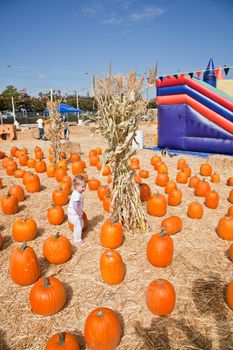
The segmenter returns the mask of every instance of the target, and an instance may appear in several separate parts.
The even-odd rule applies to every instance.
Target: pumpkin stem
[[[59,237],[59,232],[57,232],[54,237],[56,239],[60,238]]]
[[[58,340],[58,345],[64,345],[65,343],[65,338],[63,332],[59,331],[58,330],[59,342]]]
[[[48,278],[46,277],[44,277],[44,287],[46,288],[50,287],[51,284],[50,283]]]
[[[119,220],[118,215],[115,215],[111,217],[111,223],[114,224],[115,223]]]
[[[98,311],[97,317],[98,316],[100,318],[102,318],[104,316],[104,312],[102,311]]]
[[[20,248],[20,251],[24,251],[26,249],[27,245],[27,243],[26,242],[22,243],[22,244]]]
[[[167,235],[166,228],[167,227],[163,226],[161,228],[160,237],[162,238],[166,236]]]
[[[160,286],[163,286],[164,284],[165,283],[161,280],[157,280],[157,284]]]

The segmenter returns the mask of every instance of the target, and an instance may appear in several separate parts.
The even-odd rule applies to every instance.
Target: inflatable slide
[[[216,153],[233,154],[233,98],[220,90],[201,80],[189,77],[188,75],[182,74],[177,77],[172,77],[168,76],[156,81],[157,91],[158,121],[158,145],[161,149],[166,147],[172,149]]]

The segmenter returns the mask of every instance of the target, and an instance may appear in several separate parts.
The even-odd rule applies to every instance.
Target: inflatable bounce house
[[[198,78],[191,77],[188,75],[183,74],[172,76],[161,77],[156,81],[157,91],[158,121],[158,146],[161,148],[167,148],[177,150],[217,153],[224,154],[233,154],[233,98],[216,87],[216,77],[212,58],[209,63],[203,77],[203,81]]]

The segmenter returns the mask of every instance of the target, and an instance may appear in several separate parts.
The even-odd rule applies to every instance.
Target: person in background
[[[64,130],[64,139],[67,139],[68,141],[69,137],[69,131],[68,127],[69,127],[68,119],[66,114],[65,113],[62,117],[63,126]]]
[[[68,219],[70,223],[74,225],[73,238],[73,243],[79,245],[83,245],[86,243],[85,242],[82,238],[83,218],[82,220],[84,203],[83,192],[85,191],[86,187],[86,180],[82,175],[78,175],[73,178],[73,192],[72,192],[68,206]]]
[[[36,122],[38,125],[39,135],[39,139],[43,140],[44,138],[44,116],[42,116],[38,118]]]

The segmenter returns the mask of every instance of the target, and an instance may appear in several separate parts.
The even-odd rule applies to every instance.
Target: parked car
[[[0,114],[0,117],[4,119],[11,118],[13,118],[14,117],[12,113],[11,112],[7,112],[3,114]]]

